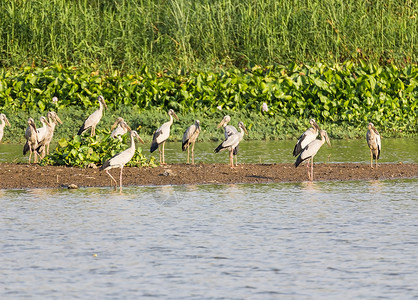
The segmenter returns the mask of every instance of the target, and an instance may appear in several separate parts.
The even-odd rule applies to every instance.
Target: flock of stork
[[[56,113],[52,111],[47,113],[47,117],[41,117],[40,120],[42,127],[37,128],[33,119],[29,118],[25,134],[26,140],[23,150],[23,155],[29,151],[29,162],[30,164],[32,155],[34,155],[34,163],[37,163],[37,157],[43,158],[47,154],[49,154],[49,146],[52,139],[56,125],[62,122]],[[306,130],[299,138],[293,150],[293,156],[297,157],[294,167],[298,167],[303,161],[307,161],[308,180],[313,180],[313,161],[314,157],[325,142],[330,146],[330,142],[327,132],[321,129],[315,121],[311,118],[310,123],[312,127]],[[135,137],[143,144],[145,144],[136,131],[132,130],[129,126],[120,116],[111,127],[112,132],[110,137],[119,138],[129,131],[130,135],[131,143],[129,148],[117,154],[108,160],[101,166],[100,170],[105,170],[110,177],[116,188],[118,183],[113,176],[109,173],[109,169],[120,168],[120,176],[119,183],[120,191],[122,191],[122,177],[123,167],[133,158],[135,151]],[[239,132],[234,126],[228,124],[231,120],[230,116],[226,115],[218,125],[218,128],[223,127],[224,131],[224,140],[214,151],[217,153],[223,150],[229,150],[229,159],[231,168],[235,167],[233,156],[235,156],[235,166],[237,166],[237,157],[239,144],[244,137],[244,133],[248,133],[243,122],[238,123]],[[150,149],[151,153],[159,149],[160,164],[165,164],[164,150],[165,142],[169,138],[171,125],[173,124],[174,118],[179,119],[171,108],[168,112],[170,120],[159,127],[154,133]],[[187,158],[187,163],[190,163],[190,145],[192,154],[192,164],[194,164],[194,146],[200,132],[200,123],[197,119],[184,133],[182,141],[182,151],[188,151]],[[366,137],[370,152],[370,165],[373,169],[373,159],[375,159],[376,168],[381,149],[381,140],[378,132],[372,123],[369,123]],[[102,117],[104,107],[107,107],[103,96],[98,96],[99,109],[92,113],[84,122],[77,134],[80,135],[87,130],[91,128],[91,136],[95,136],[95,129],[97,125]],[[0,142],[2,139],[5,125],[11,126],[5,114],[0,114]],[[321,139],[317,139],[318,133]]]

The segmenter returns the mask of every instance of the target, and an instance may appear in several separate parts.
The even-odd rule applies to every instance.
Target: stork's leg
[[[162,159],[164,166],[165,164],[165,154],[164,156],[165,152],[165,140],[162,144]]]
[[[307,165],[307,169],[305,170],[307,170],[308,180],[310,180],[310,176],[309,163],[310,159],[308,159],[307,162],[306,167]]]
[[[121,169],[120,172],[120,193],[122,193],[122,178],[123,166],[119,169]]]
[[[230,157],[230,164],[231,168],[234,168],[233,157],[233,150],[231,150],[229,151]]]
[[[115,181],[115,189],[116,191],[117,182],[114,178],[109,172],[109,170],[106,170],[106,173],[111,177],[111,181],[112,179],[114,183]],[[111,186],[112,188],[112,183]]]
[[[47,143],[46,148],[47,146],[47,151],[46,152],[48,156],[49,154],[49,147],[50,143]]]
[[[94,124],[91,128],[91,136],[90,134],[91,137],[95,135],[95,126]]]
[[[162,164],[161,155],[161,148],[159,144],[158,149],[160,162],[160,166]]]
[[[239,155],[235,155],[235,166],[238,166],[237,160],[237,156]]]
[[[29,165],[31,162],[32,150],[30,147],[30,152],[28,161]]]
[[[311,159],[311,181],[313,181],[313,156]]]
[[[373,170],[373,165],[372,160],[373,162],[373,156],[372,149],[370,149],[370,166]]]
[[[376,170],[378,167],[378,156],[377,158],[378,154],[378,152],[377,150],[376,156],[374,157],[376,157],[375,162],[376,166]]]
[[[191,149],[192,155],[192,164],[194,165],[195,164],[194,159],[194,150],[195,142],[193,142],[192,145],[192,151]]]
[[[187,150],[187,164],[191,163],[189,161],[189,148],[190,148],[188,145]]]

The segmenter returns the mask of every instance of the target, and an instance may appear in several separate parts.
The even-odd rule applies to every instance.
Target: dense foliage
[[[223,0],[169,0],[165,1],[145,0],[79,0],[75,1],[59,0],[12,0],[0,2],[0,67],[11,68],[34,63],[41,66],[64,62],[70,65],[81,65],[103,70],[121,70],[133,73],[142,65],[152,66],[154,71],[166,68],[173,70],[184,68],[188,70],[216,69],[222,66],[243,68],[251,64],[268,65],[279,63],[302,62],[311,64],[319,60],[328,63],[340,62],[350,58],[362,58],[375,63],[394,62],[398,65],[417,61],[418,57],[418,2],[414,0],[339,0],[280,1],[274,0],[243,0],[239,1]]]
[[[9,114],[14,111],[17,117],[24,110],[30,115],[50,110],[78,114],[71,117],[81,123],[73,126],[80,126],[87,112],[97,108],[97,94],[104,96],[111,112],[117,111],[133,122],[133,126],[143,125],[146,134],[151,134],[159,120],[166,120],[165,112],[170,108],[183,115],[201,116],[203,125],[206,119],[219,119],[224,114],[241,114],[240,118],[249,119],[253,127],[267,126],[271,120],[281,119],[280,126],[288,120],[304,120],[314,117],[318,122],[344,126],[364,127],[365,123],[371,121],[383,131],[393,130],[413,133],[417,131],[416,120],[418,97],[418,66],[412,64],[402,68],[393,65],[381,66],[363,62],[356,64],[349,62],[343,64],[327,65],[319,63],[312,66],[292,64],[287,66],[257,67],[243,70],[233,69],[217,73],[213,72],[195,72],[187,74],[163,73],[152,73],[145,67],[133,75],[87,73],[75,68],[64,68],[58,65],[48,68],[25,68],[16,73],[4,72],[0,74],[0,110]],[[145,120],[135,117],[140,113],[150,112],[154,115]],[[270,110],[262,112],[260,108],[265,102]],[[59,98],[57,102],[50,101],[54,95]],[[192,123],[193,119],[188,119],[184,126]],[[73,128],[69,135],[75,134]],[[156,118],[157,112],[161,117]]]
[[[58,141],[58,146],[53,153],[46,157],[41,162],[41,164],[76,166],[79,167],[89,167],[102,165],[108,159],[128,148],[127,141],[127,134],[123,135],[121,140],[112,138],[110,136],[110,132],[105,130],[103,131],[97,131],[97,134],[93,137],[87,136],[83,137],[76,135],[71,139],[67,139],[63,138]],[[155,166],[154,157],[152,157],[148,160],[142,153],[142,149],[136,146],[136,150],[132,160],[125,165],[130,166]]]

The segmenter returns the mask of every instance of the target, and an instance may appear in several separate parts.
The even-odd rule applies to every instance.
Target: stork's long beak
[[[321,130],[318,124],[317,124],[315,120],[312,121],[314,127],[319,131]]]
[[[248,136],[248,132],[245,126],[243,126],[244,133],[245,132]]]
[[[103,99],[103,103],[106,109],[108,109],[108,107],[105,101]]]
[[[125,125],[128,130],[131,131],[131,129],[129,125],[125,122]]]
[[[326,132],[325,137],[326,141],[329,147],[331,147],[331,144],[327,133]]]
[[[222,120],[217,126],[217,128],[219,128],[223,126],[225,122],[225,121],[223,118]]]
[[[37,130],[35,122],[32,120],[30,122],[30,126],[32,126],[35,130],[36,131]]]
[[[7,117],[4,116],[4,118],[6,125],[9,125],[7,126],[11,127],[9,120],[8,121]]]
[[[179,120],[179,119],[175,112],[173,112],[174,117],[178,120]]]
[[[141,137],[138,135],[137,136],[138,141],[142,143],[143,144],[145,144]]]
[[[56,120],[61,124],[63,124],[63,123],[59,117],[57,116],[59,115],[55,115]]]
[[[114,130],[119,122],[117,121],[119,120],[115,121],[113,125],[111,126],[111,130]]]

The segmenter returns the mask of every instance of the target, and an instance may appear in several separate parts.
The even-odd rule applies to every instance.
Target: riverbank
[[[194,165],[176,164],[151,168],[124,168],[123,175],[123,186],[166,185],[202,184],[264,183],[277,182],[300,182],[307,181],[307,172],[304,166],[296,168],[291,164],[243,164],[231,169],[227,164],[200,164]],[[24,164],[0,163],[0,189],[49,188],[66,188],[72,184],[81,187],[101,187],[110,185],[110,178],[105,172],[98,169],[57,166],[44,166]],[[418,178],[418,164],[380,164],[377,169],[371,169],[368,164],[347,163],[339,164],[321,164],[314,165],[314,181],[376,180],[408,178]],[[119,180],[119,169],[110,171],[115,178]]]

